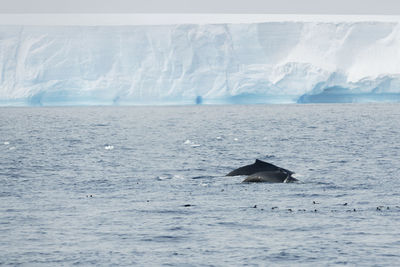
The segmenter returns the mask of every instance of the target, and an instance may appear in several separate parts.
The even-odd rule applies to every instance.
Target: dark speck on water
[[[400,162],[398,142],[400,131],[400,104],[359,104],[219,106],[205,105],[157,107],[98,107],[0,108],[0,266],[11,266],[264,266],[396,266],[400,261],[399,201],[400,184],[396,179]],[[225,177],[227,173],[238,167],[253,163],[256,158],[272,163],[295,172],[300,182],[288,184],[242,184],[243,177]]]

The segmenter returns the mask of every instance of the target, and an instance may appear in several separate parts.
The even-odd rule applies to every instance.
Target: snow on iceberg
[[[89,105],[184,104],[209,103],[282,103],[400,101],[400,22],[348,22],[276,21],[262,23],[212,24],[101,26],[0,26],[0,105]]]

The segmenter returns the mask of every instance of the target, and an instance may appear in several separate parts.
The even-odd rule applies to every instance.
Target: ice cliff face
[[[0,26],[0,105],[126,104],[142,104],[194,103],[200,95],[203,103],[262,103],[317,102],[400,101],[400,23],[382,22],[321,23],[315,22],[268,22],[249,24],[175,25],[151,26]]]

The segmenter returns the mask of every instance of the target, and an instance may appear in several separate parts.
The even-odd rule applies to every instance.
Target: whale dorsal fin
[[[264,170],[273,171],[283,171],[288,173],[289,174],[293,174],[293,172],[283,168],[277,166],[271,163],[266,162],[258,159],[257,158],[254,164],[256,167],[261,168]]]
[[[234,170],[227,174],[227,176],[246,175],[251,175],[258,172],[263,172],[267,171],[272,172],[278,172],[285,173],[290,176],[290,175],[294,173],[290,171],[282,168],[270,163],[257,159],[256,159],[254,163],[249,165],[244,166]]]
[[[258,159],[256,159],[255,162],[255,164],[262,164],[267,163]]]
[[[258,159],[257,158],[254,164],[258,166],[264,166],[273,167],[280,168],[275,165]]]

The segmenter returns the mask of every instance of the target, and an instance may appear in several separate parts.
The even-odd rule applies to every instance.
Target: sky
[[[363,15],[400,15],[400,0],[0,0],[0,14],[27,13],[206,13],[251,14],[343,14],[352,15],[356,14]]]

